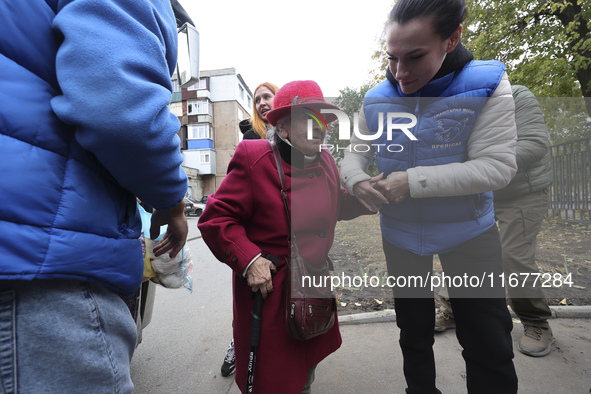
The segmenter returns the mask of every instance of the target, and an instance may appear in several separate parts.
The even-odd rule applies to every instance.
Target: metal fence
[[[548,218],[561,221],[591,223],[591,180],[591,138],[564,143],[551,146],[553,173],[553,184],[551,189],[548,214]]]

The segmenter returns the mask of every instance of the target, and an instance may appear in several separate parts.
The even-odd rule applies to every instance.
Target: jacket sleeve
[[[373,212],[365,208],[360,202],[353,194],[348,192],[344,187],[340,187],[339,194],[340,202],[340,206],[338,220],[350,220],[363,215],[373,215],[377,212]]]
[[[337,191],[338,195],[338,220],[350,220],[362,215],[376,214],[376,213],[366,209],[355,196],[343,187],[339,186]],[[322,153],[330,156],[329,161],[331,168],[331,177],[338,186],[339,182],[339,172],[333,158],[326,150]]]
[[[365,173],[365,169],[370,165],[374,157],[375,153],[373,145],[369,145],[369,149],[366,151],[362,149],[358,151],[353,148],[357,145],[360,144],[367,146],[367,142],[359,139],[354,132],[351,137],[351,142],[349,146],[345,151],[343,160],[341,161],[340,172],[340,177],[343,184],[347,190],[351,193],[353,192],[353,187],[358,183],[365,180],[370,179],[369,175]],[[367,124],[363,108],[362,108],[359,115],[359,130],[361,134],[366,135],[370,134]]]
[[[177,36],[175,19],[168,1],[130,0],[59,0],[53,29],[64,38],[56,56],[56,70],[61,92],[51,103],[54,111],[62,121],[75,127],[75,138],[82,147],[96,156],[101,163],[122,187],[157,209],[168,209],[178,204],[183,198],[187,188],[187,178],[181,166],[180,140],[176,134],[181,126],[168,107],[172,96],[171,76],[175,68],[177,53]]]
[[[215,193],[208,197],[206,208],[199,220],[198,227],[201,232],[203,239],[218,260],[225,263],[239,275],[243,274],[248,265],[255,256],[263,251],[247,237],[245,224],[253,214],[253,190],[257,190],[253,185],[253,176],[248,151],[248,143],[239,143],[228,167],[228,173]]]
[[[549,145],[548,134],[541,107],[539,103],[531,91],[523,86],[513,86],[513,93],[515,104],[515,117],[517,129],[517,134],[516,157],[518,169],[524,170],[539,162],[547,154]]]
[[[515,107],[511,91],[511,87],[505,72],[497,88],[486,104],[476,122],[467,143],[467,150],[468,160],[462,163],[455,163],[433,166],[423,166],[407,169],[411,197],[416,198],[456,196],[474,194],[497,190],[507,185],[515,174],[517,169],[515,154],[516,138]]]

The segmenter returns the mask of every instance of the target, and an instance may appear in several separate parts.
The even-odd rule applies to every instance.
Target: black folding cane
[[[252,316],[250,342],[250,349],[248,367],[246,392],[251,394],[253,391],[254,373],[256,361],[256,353],[259,342],[260,332],[261,330],[263,298],[260,289],[255,293],[254,300],[254,307],[251,313]]]
[[[263,300],[261,291],[259,289],[254,296],[254,306],[251,315],[252,315],[250,343],[251,347],[249,355],[249,360],[247,374],[247,393],[252,394],[253,392],[254,372],[256,360],[256,352],[259,342],[262,320],[262,312]],[[281,260],[271,255],[266,254],[262,256],[277,266],[281,265]]]

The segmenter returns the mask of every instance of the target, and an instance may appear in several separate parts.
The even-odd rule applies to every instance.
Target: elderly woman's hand
[[[276,266],[270,261],[261,256],[256,259],[250,266],[247,271],[247,284],[252,288],[253,293],[260,289],[264,300],[268,294],[273,290],[272,277],[272,273],[276,273]]]
[[[378,176],[371,178],[367,180],[356,183],[353,188],[353,193],[365,208],[375,212],[380,208],[382,204],[387,204],[388,202],[387,198],[379,191],[375,189],[375,184],[383,178],[383,174],[379,174]]]
[[[393,172],[385,179],[378,181],[373,187],[390,200],[396,203],[400,203],[410,195],[410,189],[408,181],[408,174],[404,171],[400,171],[396,172]]]

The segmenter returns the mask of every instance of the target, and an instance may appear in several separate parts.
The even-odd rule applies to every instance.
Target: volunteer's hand
[[[381,180],[376,183],[374,187],[389,200],[396,203],[400,203],[410,196],[410,189],[408,181],[408,175],[406,171],[400,171],[398,172],[393,172],[388,175],[386,179]]]
[[[376,213],[383,204],[388,204],[388,200],[380,191],[375,188],[375,184],[383,178],[383,174],[379,174],[378,176],[371,178],[367,180],[356,183],[353,188],[353,193],[358,199],[365,208],[370,210]]]
[[[150,238],[154,239],[158,237],[160,233],[160,226],[164,225],[168,225],[167,231],[161,240],[154,248],[154,255],[158,257],[170,251],[169,257],[174,258],[180,252],[185,244],[188,233],[188,226],[184,211],[184,199],[178,205],[171,209],[165,211],[155,210],[152,215],[150,231]]]

